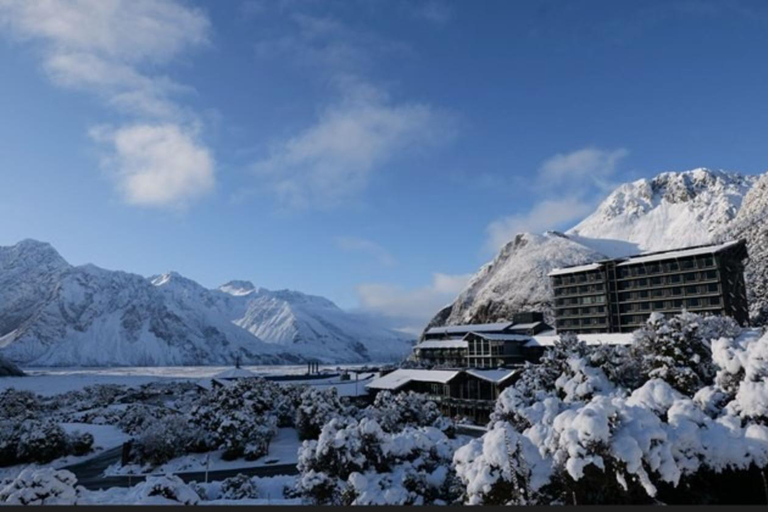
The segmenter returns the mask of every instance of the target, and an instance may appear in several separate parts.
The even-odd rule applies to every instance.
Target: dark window
[[[712,283],[708,285],[708,291],[713,292],[717,292],[718,290],[718,285],[714,283]]]
[[[671,291],[672,295],[677,296],[681,295],[682,293],[682,288],[680,287],[673,287]]]
[[[684,269],[689,269],[694,268],[694,264],[693,260],[688,259],[686,260],[681,261],[681,267]]]
[[[710,297],[709,301],[710,305],[720,305],[720,298],[718,297]]]
[[[649,294],[648,290],[640,290],[638,293],[639,297],[642,298],[648,298]]]
[[[681,279],[680,275],[678,274],[673,275],[669,276],[669,282],[672,283],[679,283]]]
[[[698,293],[698,290],[697,286],[693,285],[695,286],[687,286],[686,289],[686,293],[689,294],[693,294]]]
[[[706,272],[706,275],[707,279],[716,279],[717,277],[717,272],[714,270],[710,270]]]
[[[687,302],[688,306],[693,307],[698,307],[700,303],[700,302],[698,298],[690,298],[692,299],[688,299]]]

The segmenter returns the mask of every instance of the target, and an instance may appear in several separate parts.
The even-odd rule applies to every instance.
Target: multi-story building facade
[[[652,312],[674,314],[685,310],[705,314],[728,315],[744,326],[748,321],[748,308],[744,278],[744,260],[748,257],[744,240],[726,243],[644,254],[554,270],[549,274],[554,294],[554,306],[557,330],[581,333],[614,332],[630,332],[642,326]]]

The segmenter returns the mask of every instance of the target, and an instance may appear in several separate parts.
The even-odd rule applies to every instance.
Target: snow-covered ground
[[[23,368],[28,375],[24,377],[8,377],[0,378],[0,390],[12,388],[31,391],[46,396],[77,390],[96,384],[120,384],[134,387],[156,381],[195,381],[211,377],[230,368],[225,366],[172,366],[170,367],[116,367],[94,368]],[[243,367],[260,376],[277,375],[300,375],[306,373],[306,365],[292,365],[290,366],[249,366]],[[325,386],[336,385],[341,396],[350,396],[355,394],[354,373],[352,382],[341,382],[338,377],[331,379],[292,380],[288,383],[305,383],[315,386]],[[320,366],[321,371],[335,372],[341,370],[362,368],[367,365]],[[359,374],[360,381],[370,374]],[[359,394],[364,393],[363,385],[359,385]]]

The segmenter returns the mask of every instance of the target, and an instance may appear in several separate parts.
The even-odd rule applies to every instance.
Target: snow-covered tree
[[[137,462],[157,466],[190,451],[195,451],[202,443],[202,431],[197,425],[193,425],[184,416],[176,414],[164,417],[145,426],[143,430],[136,436],[132,455]]]
[[[715,371],[712,361],[710,341],[729,335],[737,335],[740,328],[734,322],[717,317],[705,317],[684,311],[683,313],[667,318],[662,313],[652,313],[644,327],[635,331],[631,353],[639,362],[641,374],[648,379],[659,378],[667,382],[676,389],[687,394],[692,394],[713,381]]]
[[[441,430],[450,436],[453,434],[454,426],[452,421],[442,415],[437,405],[422,394],[412,392],[402,393],[392,393],[388,391],[381,391],[376,396],[372,405],[363,410],[361,415],[375,420],[385,432],[395,432],[400,431],[407,426],[433,426]]]
[[[385,432],[375,420],[364,418],[360,421],[350,418],[334,418],[324,426],[318,439],[304,442],[299,453],[299,471],[298,489],[307,501],[318,504],[354,505],[415,504],[435,504],[453,501],[457,492],[455,477],[450,467],[454,446],[444,434],[434,427],[408,428],[396,433]]]
[[[3,404],[0,408],[0,420],[5,419],[10,419],[16,421],[21,421],[38,417],[41,409],[41,405],[39,397],[35,394],[26,390],[18,390],[10,388],[0,392],[0,404]]]
[[[268,452],[269,444],[276,432],[278,420],[273,411],[276,402],[283,399],[279,394],[275,384],[262,379],[242,379],[232,386],[222,387],[202,399],[200,403],[194,406],[190,413],[191,421],[205,432],[205,443],[211,449],[224,449],[224,459],[233,459],[243,456],[250,460],[258,458]]]
[[[320,389],[309,387],[302,392],[300,402],[296,410],[295,424],[300,439],[305,440],[318,438],[323,427],[333,419],[344,416],[349,412],[348,407],[340,400],[336,388]]]
[[[76,488],[76,478],[71,472],[64,470],[56,470],[52,468],[43,468],[35,469],[29,468],[23,470],[20,474],[0,491],[0,504],[11,505],[73,505],[77,503],[81,488]]]

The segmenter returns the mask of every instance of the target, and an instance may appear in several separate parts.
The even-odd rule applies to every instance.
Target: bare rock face
[[[18,366],[0,356],[0,377],[16,377],[25,376],[25,374]]]
[[[643,179],[619,186],[598,207],[596,211],[565,233],[521,234],[504,246],[494,260],[480,268],[464,290],[451,305],[437,313],[428,326],[488,322],[508,319],[512,313],[533,310],[542,311],[548,320],[552,319],[551,292],[548,274],[553,268],[585,263],[609,257],[625,256],[642,252],[713,243],[725,239],[746,238],[750,255],[746,276],[753,318],[768,320],[768,239],[768,176],[761,177],[706,169],[696,169],[683,172],[665,172],[651,179]]]

